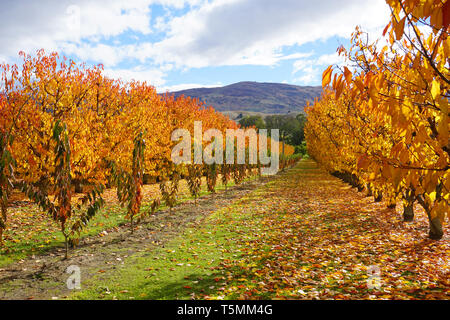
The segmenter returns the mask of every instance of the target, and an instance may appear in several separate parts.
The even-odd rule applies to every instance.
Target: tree
[[[115,80],[105,76],[101,65],[90,67],[59,56],[56,52],[48,54],[39,49],[34,56],[21,52],[22,66],[1,64],[0,123],[0,240],[6,227],[8,198],[13,184],[39,205],[59,225],[64,236],[67,256],[69,242],[77,242],[81,232],[104,203],[102,196],[105,185],[115,182],[121,204],[127,206],[127,218],[131,220],[132,231],[134,221],[144,216],[140,209],[144,202],[142,188],[144,174],[161,181],[161,190],[163,197],[170,209],[175,205],[179,181],[186,168],[182,166],[176,167],[171,161],[171,151],[174,145],[170,134],[177,128],[187,128],[192,134],[195,122],[201,120],[203,133],[212,127],[224,133],[226,129],[238,129],[238,124],[195,99],[182,96],[158,95],[155,88],[145,82]],[[232,171],[237,182],[241,182],[247,174],[248,165],[224,165],[223,181],[228,182]],[[197,170],[192,173],[191,192],[197,198],[201,180]],[[208,178],[210,190],[214,189],[219,167],[215,166]],[[77,193],[84,190],[81,186],[87,186],[90,191],[79,197],[73,197],[73,190]],[[159,199],[152,202],[152,213],[159,205]],[[288,154],[294,149],[284,145]],[[260,119],[256,119],[257,126],[262,125]]]
[[[73,213],[72,203],[71,180],[71,146],[68,135],[67,126],[59,121],[56,122],[53,129],[53,134],[52,138],[55,142],[54,153],[55,154],[54,163],[55,169],[52,175],[54,200],[51,200],[46,188],[38,188],[24,181],[19,184],[20,188],[28,197],[34,201],[54,219],[60,225],[60,229],[65,239],[65,257],[67,260],[69,241],[74,232],[79,232],[83,225],[85,226],[91,217],[100,209],[104,202],[101,196],[103,188],[94,188],[91,194],[87,194],[82,200],[83,204],[89,202],[87,210],[87,214],[81,216],[80,220],[74,223],[72,229],[68,228],[67,224]]]
[[[202,176],[202,165],[194,164],[189,164],[187,167],[188,171],[188,175],[186,178],[191,195],[194,197],[195,206],[197,203],[197,199],[200,193],[201,188]]]
[[[171,176],[171,180],[163,180],[160,184],[160,189],[162,196],[163,200],[164,200],[167,207],[169,207],[169,212],[171,213],[172,212],[172,208],[176,205],[177,200],[177,196],[179,184],[180,176],[178,172],[174,171]]]
[[[300,114],[296,116],[290,115],[278,115],[268,116],[265,118],[266,126],[270,133],[271,129],[280,129],[280,141],[293,145],[300,145],[304,139],[304,127],[306,120],[304,114]]]
[[[7,218],[7,210],[9,202],[10,193],[13,188],[14,180],[14,168],[15,162],[11,154],[10,147],[14,138],[2,129],[4,128],[0,128],[0,211],[0,247],[3,243],[3,232],[6,228]]]
[[[145,144],[144,133],[140,132],[138,136],[134,140],[134,146],[132,158],[132,167],[131,172],[128,172],[122,168],[118,167],[113,161],[111,164],[113,173],[114,181],[117,187],[117,195],[120,203],[123,205],[127,202],[127,213],[126,218],[130,220],[131,231],[133,232],[133,220],[135,216],[139,216],[143,197],[142,190],[143,185],[144,165],[145,161],[144,156]]]
[[[217,181],[218,173],[218,166],[217,164],[213,164],[211,165],[206,165],[205,168],[205,173],[207,184],[208,191],[212,193],[215,193],[215,189]]]
[[[239,121],[239,124],[244,128],[249,128],[253,127],[259,129],[264,129],[266,125],[262,117],[258,115],[251,115],[243,118]]]
[[[384,36],[388,44],[381,49],[377,42],[369,44],[367,35],[358,28],[352,36],[352,47],[348,50],[342,47],[337,50],[347,61],[346,65],[338,68],[328,67],[323,74],[324,92],[321,99],[307,109],[308,117],[306,132],[309,153],[332,172],[338,172],[352,176],[357,184],[370,186],[369,192],[379,200],[384,199],[391,205],[403,197],[405,220],[411,219],[413,203],[416,199],[425,210],[430,224],[429,237],[437,240],[443,237],[442,224],[449,213],[449,189],[450,153],[448,99],[449,78],[448,60],[449,49],[448,24],[443,24],[446,5],[439,1],[422,1],[388,0],[391,10],[391,21],[385,29]]]

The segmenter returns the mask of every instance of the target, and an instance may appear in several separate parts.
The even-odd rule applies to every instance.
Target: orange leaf
[[[350,84],[352,81],[352,73],[345,65],[344,68],[344,74],[347,84]]]
[[[330,66],[324,71],[322,79],[322,87],[324,88],[329,85],[329,84],[331,80],[332,71],[332,66]]]
[[[394,29],[396,37],[396,40],[399,41],[402,37],[404,32],[406,17],[406,15],[400,22],[395,25],[395,29]]]

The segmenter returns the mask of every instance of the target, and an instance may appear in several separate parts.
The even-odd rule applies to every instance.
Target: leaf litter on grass
[[[415,223],[403,223],[399,207],[395,210],[387,209],[386,203],[374,203],[372,198],[366,197],[320,169],[311,161],[302,161],[299,166],[242,200],[221,222],[241,237],[232,238],[234,253],[243,258],[236,260],[228,260],[221,263],[220,269],[227,272],[225,290],[202,298],[263,299],[450,299],[449,265],[450,249],[448,224],[445,230],[446,236],[438,242],[427,239],[427,216],[417,208]],[[371,287],[371,270],[377,270],[377,286]],[[248,234],[244,233],[243,229],[252,231]]]

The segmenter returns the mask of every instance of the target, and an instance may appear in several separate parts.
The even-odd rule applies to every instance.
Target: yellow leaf
[[[448,117],[448,103],[447,99],[442,99],[441,108],[441,118],[437,129],[438,131],[438,138],[441,145],[442,146],[447,146],[449,142],[449,138]]]
[[[440,87],[440,83],[435,80],[433,80],[431,88],[431,92],[433,99],[435,99],[440,95],[441,91]]]
[[[431,192],[429,195],[429,197],[432,203],[433,202],[436,200],[436,191]]]

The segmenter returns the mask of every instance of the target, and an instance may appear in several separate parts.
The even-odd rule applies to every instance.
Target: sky
[[[321,73],[329,64],[339,64],[343,60],[335,53],[339,45],[349,46],[351,34],[357,25],[374,36],[380,35],[389,18],[389,10],[384,0],[149,0],[2,0],[0,4],[0,62],[19,63],[18,52],[22,51],[32,55],[41,47],[47,52],[55,51],[79,63],[85,62],[89,65],[103,64],[105,72],[109,77],[143,81],[155,86],[158,92],[172,91],[190,88],[223,86],[241,81],[274,82],[302,85],[321,85]]]

